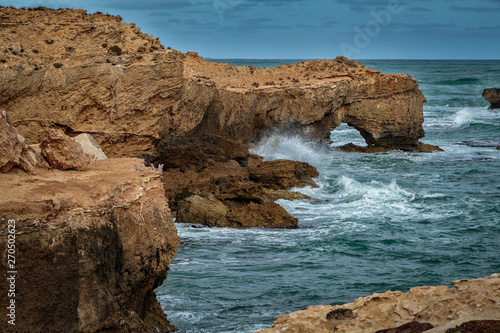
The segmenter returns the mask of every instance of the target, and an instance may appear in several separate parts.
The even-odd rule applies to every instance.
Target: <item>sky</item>
[[[341,55],[354,59],[500,59],[500,0],[0,0],[0,5],[20,7],[80,8],[92,13],[97,11],[122,16],[124,22],[137,24],[143,32],[160,38],[162,44],[183,52],[194,51],[207,58],[298,59],[334,58]]]

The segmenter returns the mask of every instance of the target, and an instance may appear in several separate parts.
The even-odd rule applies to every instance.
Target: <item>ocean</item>
[[[374,154],[346,153],[334,148],[350,142],[364,146],[364,141],[355,129],[343,125],[332,131],[332,146],[324,146],[280,133],[271,133],[268,141],[252,150],[267,160],[286,159],[305,161],[317,167],[321,175],[316,181],[320,188],[305,188],[299,190],[315,199],[310,201],[277,201],[299,220],[300,228],[295,230],[192,228],[188,225],[176,224],[182,243],[174,259],[166,282],[157,289],[158,298],[170,321],[183,332],[251,332],[271,326],[276,316],[304,309],[311,305],[349,303],[360,297],[390,290],[406,291],[415,286],[451,285],[452,280],[480,278],[500,272],[500,149],[500,110],[488,110],[489,104],[481,95],[484,88],[500,87],[500,61],[362,60],[362,64],[386,73],[405,73],[414,77],[428,101],[424,106],[424,128],[426,135],[422,142],[440,146],[445,152],[415,153],[396,151]],[[217,60],[236,64],[264,67],[296,62],[292,60]]]

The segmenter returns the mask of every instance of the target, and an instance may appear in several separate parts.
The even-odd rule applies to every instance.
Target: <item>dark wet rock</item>
[[[165,138],[158,144],[156,152],[152,156],[146,157],[147,163],[165,164],[165,171],[163,177],[165,192],[171,209],[177,216],[176,222],[203,225],[214,227],[231,227],[242,228],[257,227],[280,228],[298,228],[298,220],[273,201],[280,199],[295,200],[309,198],[299,193],[289,191],[292,187],[317,186],[311,178],[319,176],[316,168],[306,163],[286,160],[270,161],[263,161],[261,157],[249,153],[247,148],[234,141],[218,136],[204,135],[200,137],[191,137]]]
[[[375,153],[388,152],[397,148],[392,147],[387,147],[372,145],[374,146],[368,146],[364,147],[358,146],[352,143],[344,145],[337,148],[346,152],[369,153]],[[432,145],[419,142],[413,146],[401,146],[396,149],[404,151],[419,152],[425,152],[444,151],[437,146]]]
[[[480,320],[478,321],[471,321],[464,323],[459,326],[447,330],[446,333],[496,333],[500,332],[500,320]]]
[[[428,323],[420,323],[416,321],[414,321],[403,325],[396,328],[386,329],[377,331],[376,333],[419,333],[427,331],[433,328],[434,328],[434,326]]]
[[[329,320],[333,320],[331,319],[338,320],[350,319],[354,319],[357,317],[356,316],[351,309],[346,309],[342,308],[340,309],[336,309],[330,312],[326,315],[326,319]]]
[[[490,88],[488,89],[484,89],[482,95],[487,101],[491,103],[490,108],[492,109],[496,109],[500,108],[500,89],[498,88]]]
[[[498,140],[491,140],[485,139],[483,140],[468,140],[460,142],[459,145],[463,145],[471,147],[498,147],[500,143],[500,141]]]
[[[248,149],[242,144],[230,139],[221,136],[211,135],[203,135],[199,137],[164,137],[156,146],[155,153],[150,156],[146,157],[146,164],[154,163],[156,165],[159,163],[164,165],[164,170],[172,168],[178,169],[184,171],[189,169],[199,171],[213,165],[217,162],[225,162],[231,160],[237,161],[246,159],[249,154]]]

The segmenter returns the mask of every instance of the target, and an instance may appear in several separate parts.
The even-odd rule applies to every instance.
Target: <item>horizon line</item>
[[[500,59],[485,59],[463,58],[350,58],[350,60],[356,60],[354,61],[363,60],[403,60],[424,61],[500,61]],[[200,56],[204,59],[221,60],[303,60],[315,60],[336,59],[334,58],[244,58],[236,57],[238,58],[215,57],[208,57]]]

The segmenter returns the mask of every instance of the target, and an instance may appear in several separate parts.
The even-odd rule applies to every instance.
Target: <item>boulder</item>
[[[227,224],[226,218],[229,208],[220,201],[213,195],[203,196],[197,195],[193,195],[181,201],[178,205],[177,217],[176,222],[179,223],[188,223],[204,225],[212,227],[221,226]]]
[[[4,110],[0,110],[0,170],[3,174],[9,171],[14,167],[17,167],[23,170],[29,174],[36,174],[36,169],[42,165],[42,161],[32,147],[27,146],[24,139],[13,126],[8,113]]]
[[[257,227],[290,229],[298,227],[298,219],[293,217],[283,208],[275,203],[266,201],[262,202],[235,200],[229,200],[221,201],[211,194],[207,196],[193,195],[183,200],[178,203],[177,220],[178,223],[188,223],[204,225],[211,227],[250,228]]]
[[[90,134],[86,133],[83,133],[79,135],[73,138],[73,139],[81,145],[83,152],[91,156],[96,160],[102,160],[107,158],[107,156],[106,156],[97,142]]]
[[[482,95],[487,101],[491,103],[490,108],[492,109],[496,109],[500,108],[500,88],[491,88],[487,89],[484,89]]]
[[[91,160],[90,156],[85,153],[80,145],[73,139],[66,135],[59,129],[51,129],[46,139],[42,141],[40,147],[43,155],[52,167],[60,170],[73,169],[80,171],[86,170]]]

